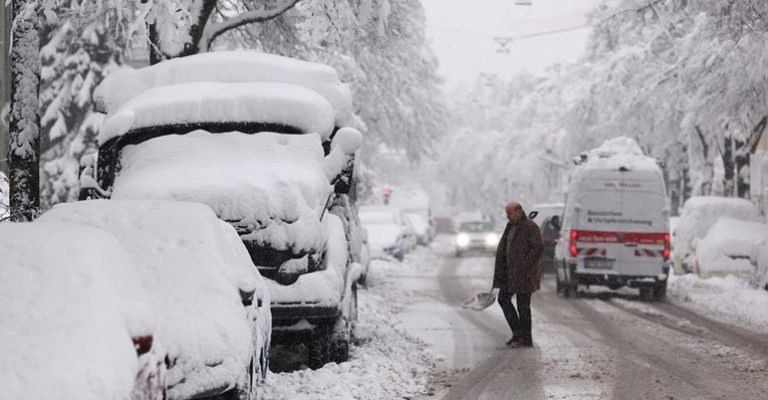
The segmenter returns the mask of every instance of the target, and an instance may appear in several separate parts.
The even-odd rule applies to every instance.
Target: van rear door
[[[622,216],[621,227],[623,247],[619,269],[622,275],[633,275],[654,276],[659,274],[664,263],[665,251],[668,239],[668,227],[664,213],[666,198],[659,179],[649,179],[645,176],[636,176],[631,173],[622,173],[620,190],[622,197]]]

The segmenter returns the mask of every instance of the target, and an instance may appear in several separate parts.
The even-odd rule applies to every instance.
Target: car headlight
[[[470,239],[468,235],[461,233],[457,236],[456,240],[456,244],[460,247],[464,247],[470,244]]]
[[[487,235],[485,241],[487,246],[494,246],[498,243],[499,239],[498,235],[494,233],[491,233]]]

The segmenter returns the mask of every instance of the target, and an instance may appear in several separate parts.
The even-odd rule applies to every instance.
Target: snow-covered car
[[[703,238],[697,241],[693,260],[694,272],[703,277],[733,275],[750,276],[754,271],[754,267],[750,260],[753,253],[753,248],[768,239],[768,224],[740,220],[727,217],[720,217],[711,227]]]
[[[563,213],[564,207],[564,203],[544,203],[540,204],[537,204],[532,207],[531,211],[537,211],[537,216],[534,220],[535,223],[539,224],[539,227],[543,229],[543,225],[544,221],[551,220],[551,217],[556,216],[561,217]]]
[[[687,272],[693,272],[694,264],[695,244],[706,235],[709,230],[721,216],[746,221],[761,221],[760,213],[757,207],[747,200],[736,198],[727,198],[715,196],[701,196],[688,199],[684,204],[681,214],[672,232],[672,260],[676,273],[681,274]]]
[[[402,221],[399,210],[386,206],[364,206],[360,208],[359,215],[360,219],[368,234],[368,242],[370,250],[370,257],[376,259],[385,259],[391,257],[396,259],[402,261],[405,255],[410,249],[412,244],[416,240],[412,230]]]
[[[455,253],[456,257],[460,257],[466,254],[475,252],[480,253],[495,254],[500,237],[494,228],[494,226],[491,222],[484,220],[465,220],[459,224],[455,240]]]
[[[102,400],[145,399],[156,400],[165,399],[165,355],[159,342],[154,315],[143,287],[134,271],[129,254],[114,236],[100,229],[70,224],[37,222],[16,224],[0,224],[0,341],[0,385],[3,399]]]
[[[423,215],[418,213],[404,212],[403,214],[403,218],[408,220],[415,233],[418,244],[423,245],[428,245],[431,241],[433,237],[432,229],[427,219],[425,219]]]
[[[97,196],[118,199],[158,199],[199,202],[208,205],[218,217],[235,227],[257,268],[267,280],[271,298],[274,344],[303,343],[310,347],[308,365],[317,368],[330,361],[346,361],[356,316],[356,285],[361,275],[359,230],[355,208],[348,195],[354,185],[354,153],[363,140],[361,134],[350,126],[354,121],[350,88],[340,82],[335,70],[329,66],[273,55],[245,51],[209,53],[169,60],[139,70],[123,69],[109,75],[93,94],[98,109],[108,112],[99,134],[99,155],[82,160],[81,198]],[[344,244],[344,257],[336,252],[339,243]]]
[[[190,399],[227,394],[234,399],[252,399],[256,385],[267,372],[271,329],[269,298],[265,282],[253,267],[248,253],[232,227],[221,220],[205,205],[194,203],[148,200],[137,201],[91,200],[72,203],[58,204],[39,218],[40,222],[55,222],[86,225],[106,230],[116,237],[127,251],[135,272],[148,292],[150,304],[157,315],[156,335],[166,350],[168,359],[167,392],[169,399]]]

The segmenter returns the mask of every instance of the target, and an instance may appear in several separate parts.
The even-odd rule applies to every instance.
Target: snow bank
[[[251,327],[238,292],[239,288],[257,287],[257,273],[255,267],[246,272],[243,257],[234,265],[227,240],[221,233],[222,228],[215,214],[205,205],[183,202],[92,200],[57,205],[40,217],[40,221],[59,221],[84,224],[104,229],[114,234],[127,250],[141,281],[147,289],[153,310],[158,316],[156,338],[163,343],[171,363],[167,376],[169,398],[186,398],[225,385],[234,386],[243,375],[254,353]],[[240,252],[247,252],[242,246]]]
[[[311,90],[295,85],[276,83],[236,83],[195,82],[154,88],[135,96],[107,118],[100,130],[98,139],[100,144],[139,128],[186,124],[193,125],[203,123],[275,123],[295,127],[306,133],[317,133],[326,141],[334,129],[334,119],[332,107],[323,97]]]
[[[755,267],[751,280],[752,285],[757,288],[768,290],[768,237],[752,246],[751,259],[752,263]]]
[[[719,277],[704,279],[692,274],[687,274],[680,276],[671,275],[668,284],[668,296],[673,300],[688,304],[705,315],[713,316],[759,332],[768,332],[768,292],[750,287],[747,281],[741,278],[733,276]]]
[[[323,151],[318,135],[284,135],[266,132],[252,135],[235,132],[213,134],[203,131],[197,131],[184,135],[172,135],[156,138],[124,149],[121,158],[122,170],[116,177],[112,199],[156,199],[198,202],[208,205],[221,218],[250,233],[241,235],[243,239],[269,245],[278,250],[293,249],[294,253],[323,248],[328,237],[319,220],[327,199],[333,189],[323,170]]]
[[[326,98],[333,108],[337,127],[353,125],[353,113],[351,89],[346,85],[341,83],[335,70],[329,66],[281,56],[250,51],[207,52],[206,53],[169,60],[141,69],[123,68],[112,73],[95,89],[93,97],[99,110],[110,114],[114,113],[131,99],[143,92],[156,87],[184,83],[206,81],[229,83],[242,82],[274,82],[298,85],[313,90]]]
[[[745,221],[760,221],[759,210],[748,201],[743,199],[707,196],[689,198],[684,205],[680,217],[673,232],[675,247],[674,252],[683,258],[692,252],[691,244],[694,239],[704,237],[714,223],[722,216]]]
[[[750,260],[753,247],[768,237],[768,225],[762,223],[742,221],[722,216],[709,230],[705,237],[700,240],[696,249],[696,270],[700,276],[705,277],[730,274],[749,275],[754,271]]]
[[[152,333],[152,321],[148,308],[141,303],[144,292],[132,270],[129,256],[115,237],[104,231],[88,227],[65,224],[37,222],[33,223],[0,225],[0,322],[0,386],[6,399],[91,399],[96,400],[129,398],[137,374],[138,362],[130,335],[142,336]]]
[[[374,266],[386,268],[372,268],[368,278],[369,289],[358,293],[359,318],[356,336],[356,344],[351,347],[350,361],[339,364],[330,363],[317,370],[305,370],[289,373],[270,374],[264,398],[278,400],[316,400],[320,399],[353,400],[414,399],[428,392],[427,384],[434,366],[425,344],[412,336],[397,315],[398,310],[412,300],[410,292],[389,277],[395,270],[403,272],[403,268],[395,268],[382,261]]]

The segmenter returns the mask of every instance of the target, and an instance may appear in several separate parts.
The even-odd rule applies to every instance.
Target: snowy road
[[[457,307],[476,292],[486,290],[492,274],[492,259],[488,257],[453,258],[446,243],[438,243],[432,247],[433,263],[426,256],[422,264],[396,278],[415,293],[414,301],[402,310],[399,317],[413,334],[430,345],[439,365],[431,384],[439,389],[427,399],[584,399],[588,398],[665,399],[763,399],[768,391],[768,336],[710,320],[677,305],[641,303],[634,291],[614,293],[607,290],[592,289],[577,299],[562,299],[555,294],[553,279],[544,279],[542,291],[533,296],[534,332],[535,348],[511,350],[502,345],[511,336],[498,306],[479,312],[463,310]]]

